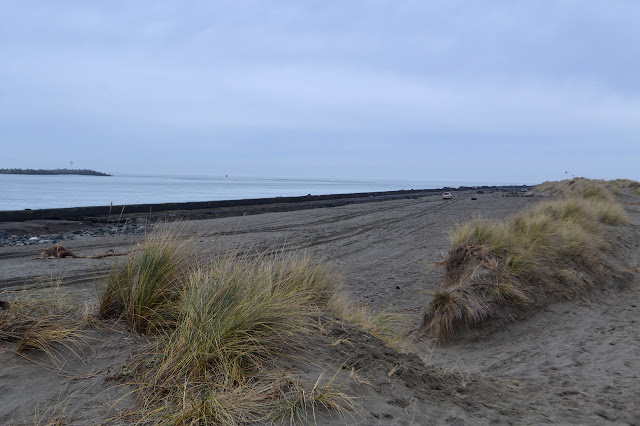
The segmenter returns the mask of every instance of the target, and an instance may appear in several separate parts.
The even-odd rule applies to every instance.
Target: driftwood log
[[[75,258],[79,258],[98,259],[111,256],[120,256],[128,254],[126,253],[117,253],[112,249],[110,249],[105,253],[93,256],[88,256],[76,253],[70,250],[69,250],[58,244],[54,244],[54,246],[45,249],[38,257],[44,259],[59,258],[70,257]]]

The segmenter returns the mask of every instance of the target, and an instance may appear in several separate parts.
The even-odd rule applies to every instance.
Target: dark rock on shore
[[[95,237],[109,235],[142,235],[150,229],[150,225],[124,224],[119,224],[107,226],[99,225],[84,229],[78,229],[68,232],[60,232],[57,234],[44,234],[35,236],[31,234],[17,235],[0,235],[0,247],[7,246],[25,246],[56,243],[64,241],[72,240],[79,236],[86,236]]]

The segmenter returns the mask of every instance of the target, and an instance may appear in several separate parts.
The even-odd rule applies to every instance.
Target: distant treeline
[[[37,175],[79,175],[102,176],[112,176],[112,175],[91,170],[85,169],[52,169],[48,170],[44,169],[18,169],[14,168],[12,169],[0,169],[0,174],[14,174]]]

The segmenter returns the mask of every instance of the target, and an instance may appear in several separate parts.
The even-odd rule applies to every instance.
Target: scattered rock
[[[22,246],[26,245],[56,243],[63,241],[72,240],[79,236],[92,236],[115,235],[143,235],[148,231],[149,225],[125,224],[107,227],[99,225],[86,228],[82,230],[77,230],[66,232],[60,232],[56,234],[44,235],[11,235],[6,231],[0,230],[0,247],[9,246]]]

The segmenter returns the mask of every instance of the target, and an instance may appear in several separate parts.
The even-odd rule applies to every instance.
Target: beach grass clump
[[[366,306],[353,305],[347,294],[341,291],[336,291],[335,295],[329,301],[326,311],[332,316],[340,320],[350,324],[363,331],[381,340],[388,346],[398,351],[403,351],[402,347],[410,330],[407,326],[409,320],[406,315],[388,310],[383,310],[378,312],[374,312]]]
[[[129,369],[134,372],[141,400],[141,408],[137,415],[145,420],[182,424],[192,423],[233,424],[274,419],[295,418],[320,406],[329,409],[350,410],[351,399],[333,382],[308,384],[292,376],[285,387],[277,364],[303,345],[318,328],[318,317],[339,299],[339,278],[325,263],[304,253],[281,252],[254,255],[229,252],[191,270],[181,281],[179,294],[168,302],[175,310],[175,318],[163,327],[155,326],[160,330],[148,351],[133,361]]]
[[[141,410],[134,415],[142,422],[180,425],[195,424],[235,425],[252,423],[269,424],[305,424],[314,421],[317,410],[321,408],[342,415],[356,410],[355,399],[343,391],[341,386],[335,383],[335,376],[324,381],[322,374],[315,382],[304,382],[296,373],[281,369],[254,376],[250,381],[227,387],[211,381],[192,381],[186,380],[179,386],[167,386],[161,396],[157,388],[149,388],[142,392]]]
[[[318,312],[318,307],[330,297],[332,283],[318,266],[311,264],[310,258],[295,258],[284,256],[274,260],[263,257],[237,257],[228,255],[214,261],[208,267],[194,271],[188,278],[180,302],[180,314],[177,326],[169,335],[165,344],[164,360],[158,372],[164,382],[176,380],[179,384],[184,376],[200,378],[230,385],[244,382],[249,372],[263,370],[263,365],[298,343],[300,337],[309,333],[312,322],[311,317]]]
[[[428,311],[425,321],[429,323],[430,329],[434,336],[440,337],[451,336],[460,326],[471,326],[479,324],[489,316],[490,312],[490,307],[484,302],[480,296],[461,287],[446,289],[435,293],[430,304],[432,309]]]
[[[58,284],[54,284],[54,288],[47,288],[36,290],[20,292],[3,305],[0,311],[0,340],[17,342],[16,352],[23,355],[32,350],[42,351],[53,362],[57,361],[61,352],[66,349],[73,351],[73,347],[78,346],[83,340],[83,330],[86,323],[84,315],[68,293],[61,291]]]
[[[615,201],[615,196],[618,195],[622,186],[614,181],[596,180],[578,177],[569,180],[545,182],[534,187],[534,191],[540,193],[546,193],[550,195],[561,197],[574,197],[599,200],[604,201]]]
[[[293,373],[284,371],[282,364],[318,334],[326,333],[322,324],[326,321],[349,322],[392,345],[400,336],[395,326],[405,320],[391,313],[372,314],[365,308],[353,308],[341,287],[341,279],[326,263],[303,252],[271,250],[258,254],[251,250],[244,252],[228,250],[207,261],[195,260],[193,240],[180,240],[177,233],[163,229],[148,235],[140,249],[112,269],[99,293],[99,312],[102,317],[125,318],[133,329],[148,336],[150,345],[126,366],[127,377],[132,378],[140,404],[130,415],[137,421],[176,424],[237,424],[249,422],[304,421],[319,408],[340,412],[353,410],[354,402],[333,379],[306,382]]]
[[[355,399],[344,392],[335,382],[335,375],[324,381],[322,373],[313,384],[304,383],[297,375],[282,370],[272,382],[271,392],[275,392],[279,395],[270,408],[269,418],[272,422],[294,424],[305,424],[312,420],[315,424],[316,411],[321,408],[343,415],[357,410]]]
[[[629,223],[629,219],[627,214],[621,204],[617,202],[577,196],[563,196],[559,200],[551,202],[543,203],[533,209],[531,214],[536,215],[540,213],[549,213],[554,219],[558,219],[564,222],[578,222],[586,228],[591,227],[594,231],[599,228],[599,222],[611,225],[624,225]],[[537,211],[536,209],[544,210],[541,212]]]
[[[620,188],[629,188],[635,190],[640,190],[640,182],[628,179],[617,179],[610,181],[610,182]]]
[[[185,280],[195,264],[195,251],[189,241],[180,239],[175,231],[160,229],[147,234],[140,250],[136,250],[122,263],[116,264],[99,290],[99,316],[104,317],[120,316],[124,318],[139,333],[155,332],[175,324],[178,313],[178,303]]]
[[[185,381],[182,387],[171,386],[161,402],[154,396],[147,401],[147,417],[142,419],[154,423],[161,423],[177,425],[203,424],[208,425],[232,425],[245,424],[266,417],[268,404],[268,395],[263,387],[256,384],[228,388],[220,387],[207,382],[193,382]]]
[[[615,197],[623,191],[628,191],[637,195],[640,190],[640,182],[627,179],[617,179],[608,181],[588,179],[579,177],[568,180],[545,182],[534,187],[535,192],[562,197],[576,197],[591,199],[597,199],[603,201],[616,202]]]
[[[562,195],[554,200],[540,203],[528,210],[520,212],[508,220],[498,221],[476,219],[458,226],[450,234],[451,248],[442,263],[445,269],[441,290],[434,295],[425,315],[421,329],[439,340],[447,340],[458,330],[474,326],[491,317],[499,317],[504,310],[525,309],[542,304],[549,295],[572,298],[592,287],[602,274],[608,245],[606,236],[607,226],[628,225],[629,219],[623,207],[603,194],[607,194],[599,182],[585,182],[576,179],[575,182],[561,182],[554,186],[563,190]],[[546,191],[557,183],[545,183]],[[566,189],[576,185],[578,189]]]

